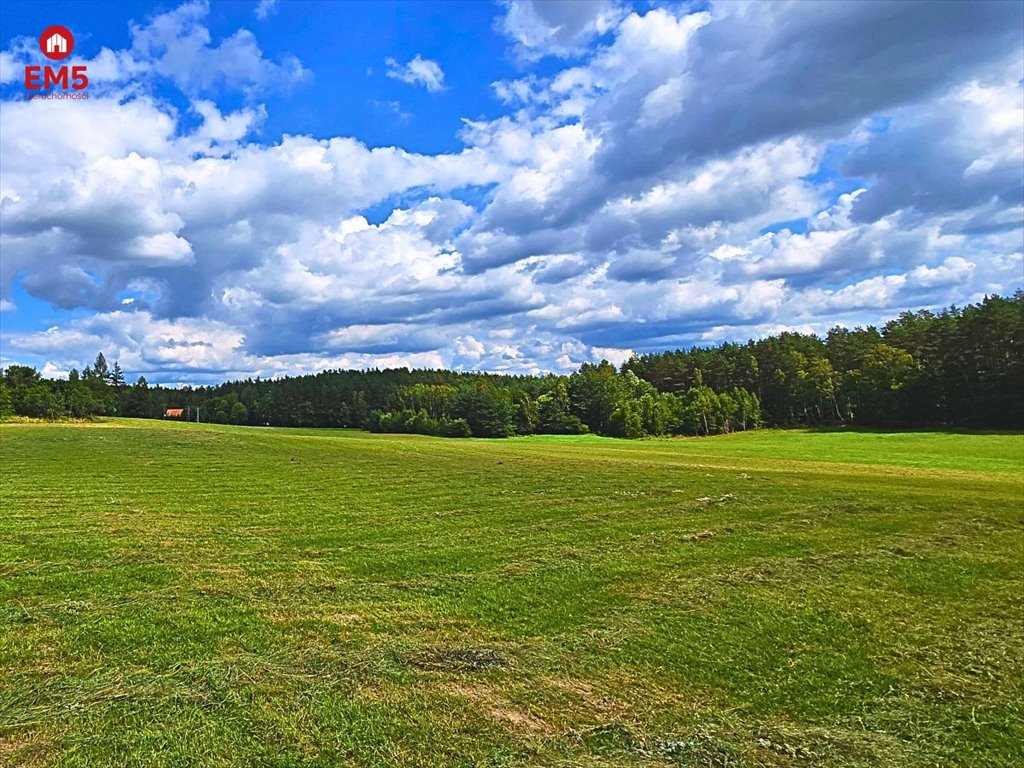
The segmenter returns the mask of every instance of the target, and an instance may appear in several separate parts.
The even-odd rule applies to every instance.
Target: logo
[[[51,25],[39,37],[40,50],[51,60],[60,60],[65,58],[72,52],[74,45],[74,38],[72,34],[67,28],[60,25]]]
[[[88,98],[88,94],[82,92],[88,85],[87,67],[83,65],[53,67],[49,65],[27,65],[25,69],[25,87],[27,91],[46,91],[46,93],[34,93],[28,98],[57,99],[79,99]],[[53,61],[60,61],[68,57],[74,49],[74,37],[70,30],[60,25],[51,25],[44,30],[39,37],[39,47],[44,56]]]

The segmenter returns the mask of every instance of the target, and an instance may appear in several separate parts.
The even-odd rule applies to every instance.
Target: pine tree
[[[108,381],[110,377],[110,373],[108,365],[104,355],[100,351],[95,360],[92,369],[93,374],[104,381]]]
[[[116,360],[110,373],[110,383],[116,388],[122,388],[125,384],[125,377],[122,369]]]

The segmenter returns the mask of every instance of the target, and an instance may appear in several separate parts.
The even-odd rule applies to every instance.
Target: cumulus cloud
[[[257,19],[262,20],[266,19],[277,11],[278,0],[259,0],[254,10],[254,13]]]
[[[1019,81],[984,83],[974,80],[960,86],[930,104],[895,110],[885,131],[870,132],[842,166],[845,174],[871,180],[871,186],[853,207],[853,217],[859,221],[873,221],[899,210],[910,209],[920,214],[956,211],[995,201],[999,210],[1024,204],[1024,180],[1020,171],[1024,164],[1024,96]]]
[[[289,86],[309,78],[310,74],[293,55],[278,63],[266,59],[250,30],[242,29],[214,44],[209,30],[202,22],[209,13],[207,2],[192,2],[154,18],[146,24],[132,24],[131,29],[132,43],[131,52],[138,65],[148,67],[171,80],[186,93],[206,93],[219,86],[240,88],[251,93]]]
[[[444,79],[444,72],[436,61],[422,58],[420,54],[416,54],[413,58],[404,65],[389,57],[385,60],[387,77],[409,84],[420,84],[430,93],[435,93],[445,90]]]
[[[934,96],[977,74],[1019,47],[1024,11],[1020,5],[992,2],[965,4],[867,2],[796,4],[723,4],[714,6],[710,17],[671,68],[661,47],[671,50],[668,43],[657,46],[629,46],[635,62],[617,75],[623,84],[594,104],[599,116],[613,122],[599,162],[608,173],[639,174],[704,155],[783,136],[843,126],[870,114]],[[680,72],[701,88],[679,111],[655,125],[637,123],[649,98]],[[639,43],[660,38],[671,30],[669,14],[656,12],[628,18],[615,45],[625,47],[633,33]]]
[[[312,79],[312,73],[292,54],[275,61],[265,56],[252,32],[243,28],[217,41],[206,23],[210,8],[207,0],[192,0],[173,9],[129,26],[131,44],[127,49],[115,51],[104,47],[91,61],[73,55],[69,65],[87,65],[91,92],[96,93],[134,93],[142,89],[151,91],[157,82],[169,82],[191,97],[208,96],[223,90],[239,91],[251,97],[288,89]],[[0,55],[0,82],[11,82],[23,76],[23,65],[46,63],[33,39],[17,37],[9,50]]]
[[[624,4],[613,0],[508,0],[504,3],[505,13],[500,22],[500,30],[515,43],[518,55],[527,60],[535,60],[549,55],[567,57],[579,53],[592,38],[609,32],[625,14]]]

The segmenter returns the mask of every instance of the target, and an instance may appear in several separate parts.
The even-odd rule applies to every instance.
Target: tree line
[[[700,382],[718,391],[731,386],[747,387],[761,402],[763,420],[771,425],[855,424],[865,426],[944,426],[1018,428],[1024,426],[1024,292],[1018,291],[1011,297],[989,296],[977,304],[940,311],[905,312],[881,327],[833,328],[825,337],[787,332],[757,341],[638,356],[623,366],[662,391],[680,391]]]
[[[183,408],[190,418],[226,424],[300,427],[355,427],[377,432],[401,432],[456,437],[503,437],[532,434],[598,434],[630,438],[669,434],[710,434],[755,428],[762,423],[757,396],[739,386],[718,393],[708,386],[695,386],[682,393],[662,392],[632,372],[604,362],[584,365],[570,376],[518,376],[436,370],[339,370],[272,380],[250,379],[208,387],[151,387],[143,376],[133,386],[126,386],[119,364],[109,367],[102,352],[83,373],[72,370],[67,380],[48,380],[31,367],[14,365],[5,370],[0,386],[0,415],[18,415],[49,419],[115,415],[161,419],[168,408]]]
[[[0,379],[0,416],[20,415],[47,419],[109,415],[162,418],[168,407],[184,408],[203,421],[244,425],[361,428],[379,432],[408,432],[454,437],[503,437],[532,434],[597,434],[630,438],[652,435],[711,435],[769,425],[947,426],[1021,428],[1024,424],[1024,291],[1010,297],[990,296],[977,304],[940,311],[906,312],[882,327],[833,328],[825,337],[786,332],[759,340],[634,356],[618,368],[606,362],[585,365],[569,376],[520,376],[440,370],[333,370],[310,375],[268,380],[258,378],[206,387],[153,387],[142,377],[129,387],[117,362],[109,366],[102,353],[82,372],[72,370],[67,379],[49,381],[29,366],[9,365]]]

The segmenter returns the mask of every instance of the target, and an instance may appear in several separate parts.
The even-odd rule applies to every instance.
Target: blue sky
[[[368,2],[0,3],[0,364],[28,363],[56,376],[90,361],[98,350],[151,381],[200,383],[253,375],[272,376],[333,368],[400,365],[523,372],[566,371],[601,357],[619,362],[635,352],[755,337],[788,329],[822,333],[834,324],[880,323],[906,309],[939,307],[1017,290],[1024,282],[1024,105],[1024,7],[1016,3],[699,3],[549,2],[372,3]],[[88,67],[88,100],[26,100],[24,66],[46,64],[36,38],[53,23],[76,35],[70,64]]]

